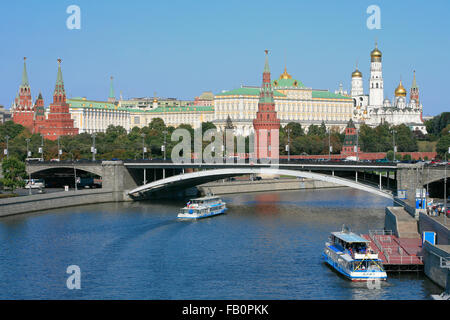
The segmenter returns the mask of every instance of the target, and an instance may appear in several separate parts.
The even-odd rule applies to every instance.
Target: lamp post
[[[166,136],[168,132],[169,131],[165,130],[163,131],[164,135],[164,150],[163,148],[164,156],[164,160],[166,160]]]
[[[93,140],[93,144],[91,148],[92,156],[92,161],[93,161],[97,160],[95,159],[96,149],[95,140],[96,136],[95,131],[92,135]]]
[[[166,159],[166,136],[168,132],[166,131],[168,130],[165,130],[163,131],[164,135],[164,141],[163,148],[164,162]],[[163,180],[165,177],[165,168],[163,168]]]
[[[288,143],[286,147],[288,154],[288,162],[290,162],[290,133],[291,129],[289,128],[287,128],[288,142]]]
[[[30,154],[31,156],[29,149],[30,138],[26,138],[27,148],[27,158],[30,158]]]
[[[396,130],[392,130],[393,136],[393,162],[395,162],[396,158],[395,159],[396,149],[397,149],[395,143],[395,136]]]
[[[146,147],[145,146],[145,133],[142,133],[142,157],[143,161],[145,158],[145,154],[147,151]]]
[[[39,152],[41,155],[41,161],[44,161],[44,137],[41,133],[41,147],[39,148]]]
[[[328,147],[329,151],[329,161],[331,161],[331,154],[332,150],[331,141],[331,126],[328,130],[328,143],[329,149]]]
[[[61,153],[60,144],[60,137],[59,135],[57,139],[58,149],[58,161],[60,161],[60,157],[62,152]]]
[[[8,160],[9,156],[9,138],[11,138],[7,135],[5,136],[6,140],[6,148],[5,152]]]

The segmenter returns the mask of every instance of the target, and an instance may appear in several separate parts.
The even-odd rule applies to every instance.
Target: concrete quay
[[[266,179],[250,181],[251,180],[222,181],[203,184],[197,187],[201,194],[207,194],[209,191],[216,195],[239,193],[261,192],[272,191],[298,190],[309,189],[336,188],[342,188],[343,186],[334,183],[314,180],[306,179],[300,179],[282,178],[280,179]]]
[[[40,194],[2,199],[0,202],[0,217],[37,211],[41,211],[65,207],[66,207],[111,202],[117,201],[114,190],[96,189],[88,189],[90,190],[66,191],[44,194]]]

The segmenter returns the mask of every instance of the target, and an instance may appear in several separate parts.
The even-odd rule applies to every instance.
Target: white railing
[[[423,257],[421,256],[393,256],[389,259],[389,263],[400,264],[416,264],[417,260],[416,262],[417,258],[422,264],[423,262]]]

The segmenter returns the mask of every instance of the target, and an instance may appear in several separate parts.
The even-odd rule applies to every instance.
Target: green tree
[[[393,150],[389,150],[386,155],[386,158],[391,161],[393,161],[394,157],[394,153]]]
[[[450,135],[447,134],[447,135],[441,137],[438,141],[436,145],[436,150],[440,157],[443,158],[444,158],[446,152],[448,152],[448,150],[450,146]],[[447,160],[449,157],[449,155],[447,153]]]
[[[4,158],[2,164],[3,177],[1,181],[5,188],[6,187],[11,189],[14,194],[15,189],[19,187],[23,187],[25,184],[24,180],[26,177],[25,163],[14,157]]]

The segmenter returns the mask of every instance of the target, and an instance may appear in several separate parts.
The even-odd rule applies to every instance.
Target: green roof
[[[101,101],[89,100],[81,98],[71,98],[66,101],[69,105],[70,107],[75,108],[87,108],[98,109],[115,110],[124,111],[128,111],[131,109],[116,106],[114,103],[112,103],[105,101]]]
[[[205,112],[209,111],[213,112],[215,107],[211,106],[165,106],[163,107],[158,107],[154,109],[147,110],[141,109],[127,109],[131,112],[152,113],[162,113],[167,112],[165,113],[178,112]]]
[[[303,83],[300,81],[290,78],[292,79],[278,79],[273,81],[272,84],[275,88],[284,88],[288,87],[299,88],[303,88],[305,87]]]
[[[240,87],[242,88],[235,89],[217,94],[216,96],[227,96],[234,95],[259,96],[260,92],[260,88],[256,87],[255,88],[245,87]],[[273,95],[279,97],[285,97],[285,95],[275,90],[274,89]]]
[[[313,89],[312,94],[312,98],[329,99],[339,99],[352,100],[352,98],[351,97],[345,96],[339,94],[335,94],[328,91],[314,91]]]

